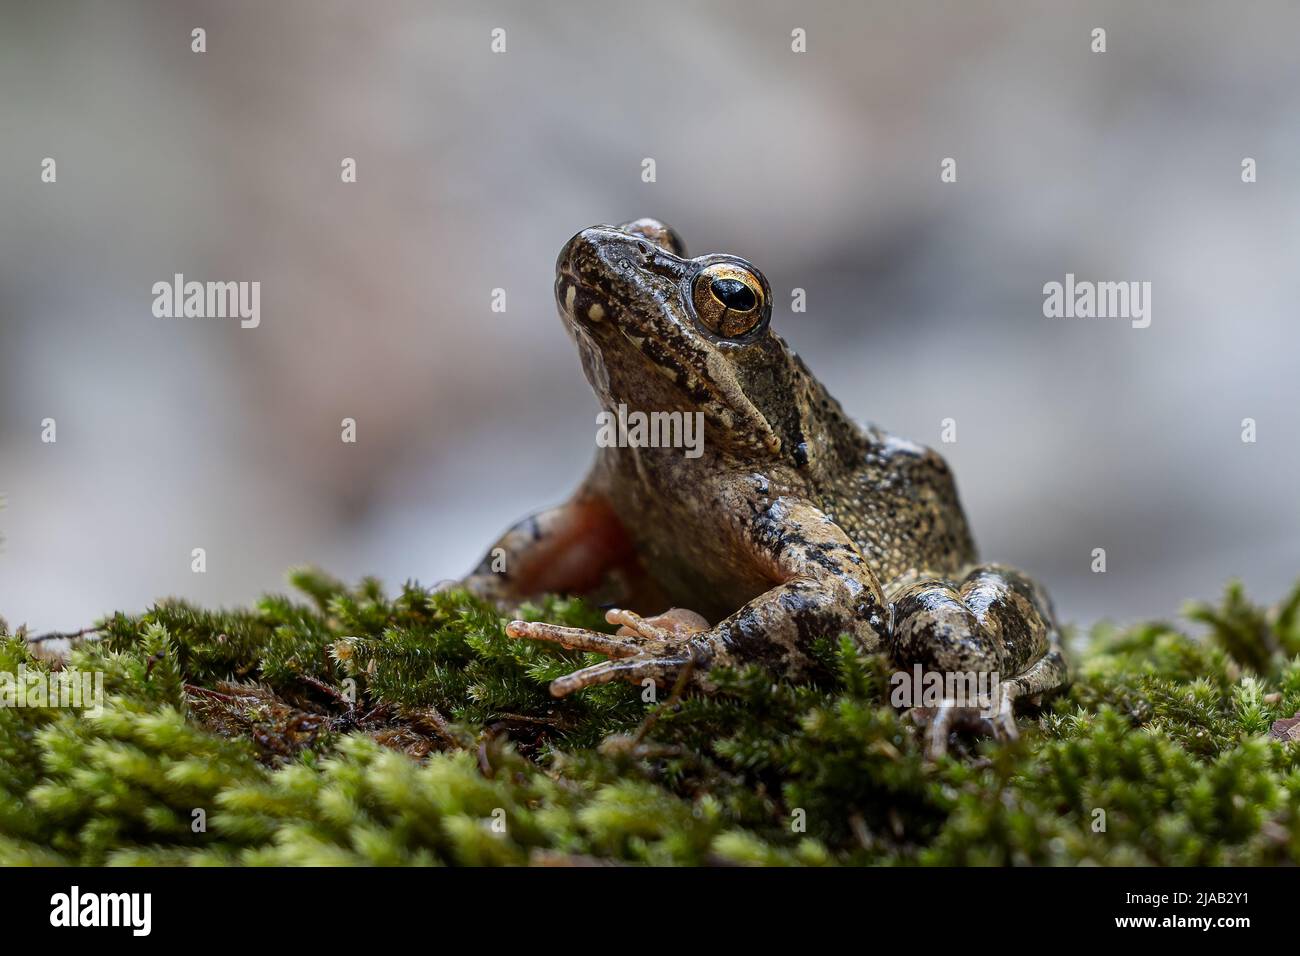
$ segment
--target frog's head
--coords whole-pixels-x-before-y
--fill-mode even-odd
[[[807,408],[808,378],[805,369],[770,329],[771,294],[767,279],[746,260],[725,254],[689,258],[677,233],[657,220],[641,219],[618,226],[597,226],[581,231],[566,244],[557,261],[556,294],[560,312],[580,350],[586,375],[606,408],[622,404],[645,411],[703,411],[708,428],[706,442],[718,440],[734,451],[759,456],[804,455],[800,408]]]

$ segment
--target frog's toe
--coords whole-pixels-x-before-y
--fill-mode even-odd
[[[639,641],[589,630],[544,623],[515,620],[506,625],[505,632],[510,638],[537,640],[557,644],[566,648],[601,653],[614,658],[628,658],[640,652],[642,646]]]
[[[707,630],[710,623],[699,614],[688,609],[674,607],[656,616],[645,618],[629,610],[611,609],[606,613],[606,622],[620,625],[618,635],[624,637],[641,637],[651,641],[670,642],[683,639]]]
[[[654,680],[657,684],[666,683],[691,662],[691,653],[650,654],[599,663],[554,680],[549,687],[552,696],[559,698],[584,688],[617,680],[640,682],[648,678]]]
[[[1015,698],[1004,685],[999,695],[998,702],[998,712],[987,720],[991,728],[991,734],[995,739],[1009,741],[1018,739],[1019,733],[1013,710]]]

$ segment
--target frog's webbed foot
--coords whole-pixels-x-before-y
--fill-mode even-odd
[[[628,610],[610,609],[606,615],[607,622],[621,625],[615,635],[589,630],[535,622],[513,621],[506,627],[507,636],[517,638],[546,641],[568,648],[605,654],[610,660],[581,669],[552,682],[550,689],[553,696],[562,697],[583,688],[616,680],[639,682],[649,678],[661,685],[670,684],[685,667],[706,663],[706,645],[699,637],[709,629],[708,621],[687,609],[674,608],[657,616],[646,618]]]
[[[992,564],[971,568],[960,582],[920,575],[897,582],[891,590],[894,615],[890,639],[890,656],[900,671],[942,675],[947,690],[942,701],[913,709],[912,718],[926,725],[926,753],[933,758],[945,752],[951,733],[964,729],[1007,741],[1018,736],[1012,710],[1017,699],[1033,699],[1066,684],[1068,673],[1049,599],[1032,580],[1012,569]]]
[[[936,707],[916,707],[907,713],[910,719],[925,729],[925,755],[930,760],[935,760],[947,753],[950,738],[954,733],[967,732],[1005,742],[1018,739],[1019,734],[1013,713],[1014,698],[1003,691],[995,711],[946,701]]]

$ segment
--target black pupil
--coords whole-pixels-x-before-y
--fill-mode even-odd
[[[754,309],[757,303],[755,295],[752,289],[740,280],[725,278],[713,278],[711,285],[711,291],[718,301],[725,305],[728,309],[740,312],[746,312]]]

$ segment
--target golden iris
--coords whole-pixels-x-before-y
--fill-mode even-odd
[[[714,263],[700,270],[692,284],[692,303],[698,319],[713,334],[726,338],[736,338],[746,335],[762,322],[765,306],[763,284],[752,272],[735,263]]]

